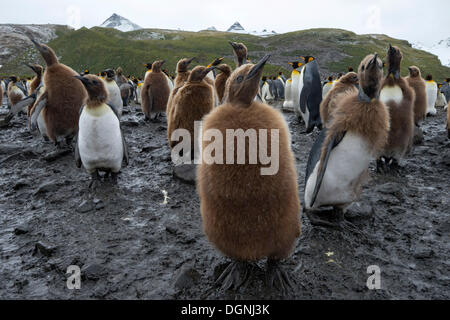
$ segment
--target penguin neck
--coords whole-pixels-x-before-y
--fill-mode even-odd
[[[358,95],[358,100],[362,102],[370,103],[371,101],[375,99],[376,101],[378,98],[378,94],[375,98],[371,99],[364,91],[360,85]]]
[[[47,66],[49,67],[51,66],[59,63],[55,53],[53,51],[49,50],[43,57],[45,61]]]
[[[106,103],[107,99],[103,96],[104,97],[97,97],[93,98],[89,97],[87,101],[86,106],[89,109],[94,109],[98,108],[102,106]]]

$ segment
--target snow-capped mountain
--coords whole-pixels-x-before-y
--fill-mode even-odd
[[[227,32],[239,33],[244,34],[249,34],[262,37],[265,37],[278,34],[274,31],[269,31],[266,29],[265,29],[261,31],[255,31],[257,30],[249,31],[245,30],[239,22],[235,22],[234,24],[227,29]]]
[[[214,26],[210,26],[212,27],[208,27],[207,29],[204,30],[209,31],[217,31],[217,30]]]
[[[120,31],[125,32],[137,30],[142,29],[142,27],[119,15],[114,13],[113,15],[103,22],[100,26],[100,27],[109,28],[114,28]]]
[[[448,38],[440,41],[430,46],[427,46],[420,42],[418,42],[412,43],[412,47],[417,49],[426,51],[431,53],[439,57],[440,60],[443,65],[450,67],[450,37]]]

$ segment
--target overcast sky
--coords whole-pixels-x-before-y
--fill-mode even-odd
[[[225,30],[236,21],[239,21],[246,30],[274,30],[279,33],[318,27],[327,27],[347,29],[360,34],[369,33],[383,33],[397,38],[429,44],[450,37],[449,19],[450,15],[450,1],[446,0],[436,1],[410,0],[286,0],[255,1],[251,0],[205,0],[86,0],[67,1],[39,0],[20,0],[15,5],[9,0],[0,0],[0,23],[39,23],[69,24],[77,28],[81,26],[92,27],[100,24],[114,13],[121,15],[144,28],[156,28],[177,29],[197,31],[214,25],[218,30]]]

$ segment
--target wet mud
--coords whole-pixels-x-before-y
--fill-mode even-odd
[[[283,293],[264,284],[265,261],[256,264],[247,285],[237,290],[224,292],[214,287],[214,281],[230,261],[213,248],[202,231],[198,197],[195,186],[175,178],[167,140],[165,117],[160,123],[147,123],[137,107],[132,106],[122,118],[122,125],[130,151],[130,165],[122,169],[116,186],[107,182],[96,191],[88,190],[90,177],[85,170],[76,168],[72,152],[54,153],[54,145],[29,132],[25,115],[14,118],[9,127],[0,129],[0,299],[276,299],[450,299],[450,141],[446,138],[444,110],[440,109],[437,116],[425,120],[423,145],[415,146],[396,175],[377,174],[373,163],[370,169],[370,181],[365,185],[360,201],[350,207],[347,218],[356,228],[347,230],[313,227],[302,212],[302,233],[290,258],[283,262],[283,268],[289,272],[294,283],[293,289]],[[304,125],[299,123],[293,113],[285,112],[292,136],[292,146],[297,162],[300,198],[303,203],[304,175],[309,151],[318,133],[303,135]],[[81,290],[69,290],[66,285],[67,269],[71,264],[81,267]],[[367,267],[377,265],[381,271],[381,290],[369,290],[366,285],[368,277]]]

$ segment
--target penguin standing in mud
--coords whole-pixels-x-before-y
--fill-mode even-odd
[[[191,156],[193,157],[195,153],[194,146],[194,139],[196,139],[194,129],[194,122],[203,120],[201,119],[212,110],[214,106],[214,91],[212,87],[203,80],[211,70],[213,67],[208,68],[201,66],[197,66],[191,71],[188,79],[184,86],[180,88],[173,99],[173,113],[170,118],[170,122],[168,126],[169,147],[173,148],[178,142],[171,139],[173,131],[180,129],[185,129],[189,131],[191,138]]]
[[[438,88],[437,84],[433,79],[432,75],[427,75],[426,80],[426,84],[427,104],[427,110],[426,112],[427,116],[435,116],[437,113],[435,106],[437,98]]]
[[[143,88],[141,94],[141,107],[145,115],[145,119],[148,120],[157,121],[158,117],[162,112],[166,112],[167,105],[170,93],[170,89],[168,84],[166,78],[165,74],[161,71],[161,67],[165,61],[163,60],[158,60],[153,63],[152,67],[152,71],[145,79]]]
[[[380,99],[388,108],[390,116],[390,128],[388,141],[381,156],[377,161],[377,169],[382,172],[386,172],[393,168],[397,167],[399,162],[412,147],[414,134],[414,104],[415,94],[404,78],[400,74],[400,67],[403,56],[399,48],[394,46],[390,45],[387,55],[386,62],[388,73],[383,82],[380,94]]]
[[[285,98],[285,94],[284,90],[285,86],[285,82],[281,77],[279,74],[274,81],[275,90],[276,90],[278,98],[282,100],[286,99]]]
[[[307,134],[313,131],[315,127],[322,129],[322,124],[320,116],[320,104],[322,100],[322,88],[318,65],[314,57],[310,56],[303,57],[305,65],[302,69],[300,76],[298,104],[294,99],[294,107],[297,111],[296,113],[301,115],[305,123],[306,131]]]
[[[261,91],[261,97],[263,102],[266,103],[269,101],[273,100],[273,97],[271,93],[270,86],[270,85],[266,76],[265,76],[263,77],[262,78],[262,85],[260,89]]]
[[[219,104],[222,104],[224,96],[225,91],[225,87],[227,79],[230,77],[231,73],[232,72],[231,67],[226,64],[221,64],[215,68],[221,72],[216,76],[215,83],[215,87],[219,101]]]
[[[213,132],[221,131],[220,139],[224,139],[227,130],[242,130],[253,129],[261,134],[258,140],[266,139],[268,146],[267,151],[279,159],[279,169],[267,174],[260,171],[268,168],[255,158],[255,165],[248,160],[252,154],[247,147],[244,155],[248,163],[243,164],[228,164],[213,161],[206,163],[204,153],[203,160],[197,171],[197,188],[201,203],[201,212],[204,232],[211,243],[221,252],[235,261],[230,264],[216,281],[225,290],[233,287],[237,289],[245,283],[251,272],[249,263],[267,258],[266,280],[269,285],[284,288],[289,285],[289,279],[279,266],[277,262],[289,257],[300,234],[300,207],[295,160],[291,147],[290,133],[286,122],[280,112],[267,105],[253,101],[259,89],[259,83],[264,65],[268,59],[268,55],[255,65],[246,64],[236,69],[231,75],[227,83],[225,104],[215,109],[205,117],[202,126],[202,147],[205,154],[207,150],[216,154],[221,153],[236,160],[238,151],[233,147],[234,156],[226,154],[230,148],[223,140],[211,151],[211,139],[204,136]],[[272,142],[274,131],[278,133],[278,140]]]
[[[291,76],[291,96],[292,106],[294,109],[296,115],[300,120],[301,116],[301,115],[298,108],[295,106],[299,104],[300,96],[300,91],[301,75],[303,71],[303,63],[296,61],[293,62],[289,62],[293,70],[292,69]]]
[[[284,93],[285,95],[285,99],[283,103],[282,109],[291,109],[293,108],[292,93],[292,79],[290,78],[286,80]]]
[[[316,218],[313,211],[323,207],[332,206],[342,217],[347,207],[353,202],[358,200],[362,190],[362,186],[368,174],[368,168],[370,161],[375,159],[381,154],[388,139],[389,125],[389,114],[386,105],[378,99],[382,81],[383,71],[382,63],[376,54],[367,56],[360,64],[358,74],[360,87],[358,93],[343,96],[329,124],[321,133],[313,146],[309,156],[306,172],[305,201],[306,212],[312,224],[323,224],[321,220]]]
[[[437,99],[435,105],[437,107],[445,107],[447,105],[447,101],[445,96],[441,91],[442,85],[440,84],[439,83],[438,88]]]
[[[7,95],[9,102],[10,106],[13,107],[20,101],[27,96],[25,95],[26,90],[19,81],[19,80],[16,76],[12,76],[9,78],[10,82],[9,81],[7,91]],[[25,110],[19,110],[25,112],[27,111]]]
[[[86,90],[80,81],[73,77],[79,74],[69,67],[59,62],[55,53],[50,47],[32,40],[36,48],[40,52],[46,63],[46,67],[43,80],[45,88],[44,92],[35,103],[35,110],[31,118],[31,128],[33,129],[36,125],[38,116],[42,113],[42,117],[44,121],[48,138],[57,145],[59,144],[59,138],[64,138],[69,146],[72,139],[78,130],[78,125],[79,111],[81,107],[85,102],[87,98],[87,94]]]
[[[327,81],[324,85],[322,91],[322,99],[325,99],[327,95],[328,92],[332,89],[333,85],[333,77],[331,76],[329,77],[328,77]],[[325,123],[324,119],[322,118],[323,123]]]
[[[420,126],[421,122],[425,119],[426,115],[427,107],[427,103],[426,84],[424,80],[421,75],[421,72],[419,68],[415,66],[411,66],[407,69],[409,70],[409,76],[405,78],[409,86],[413,89],[415,93],[414,112],[414,121],[416,126]]]
[[[108,99],[107,104],[111,105],[115,110],[119,117],[120,118],[122,114],[123,108],[123,103],[121,95],[121,92],[115,80],[115,71],[112,69],[106,69],[108,70],[104,70],[104,78],[103,80],[105,83],[106,90],[108,91]]]
[[[441,89],[440,90],[444,95],[447,102],[450,102],[450,78],[447,78],[442,85]]]
[[[170,123],[170,118],[172,115],[172,105],[173,99],[176,94],[178,91],[185,83],[189,77],[190,73],[189,68],[190,65],[195,58],[186,58],[179,60],[177,64],[177,75],[175,79],[174,86],[174,88],[170,93],[167,105],[166,111],[167,123]],[[170,136],[169,139],[170,141]]]
[[[329,92],[321,103],[320,106],[320,113],[322,121],[325,127],[331,117],[337,106],[342,97],[340,96],[343,95],[354,94],[358,92],[357,86],[358,84],[358,76],[355,72],[350,72],[343,76],[340,80]]]
[[[83,106],[79,117],[79,128],[75,152],[75,159],[77,167],[80,168],[82,164],[91,175],[92,179],[89,187],[98,183],[100,178],[99,171],[105,171],[107,177],[110,173],[113,183],[117,183],[117,175],[121,168],[123,160],[128,165],[128,153],[127,148],[120,125],[119,117],[115,109],[106,103],[108,99],[108,93],[105,87],[105,82],[95,75],[87,75],[85,76],[74,76],[86,89],[89,95],[86,105]]]

